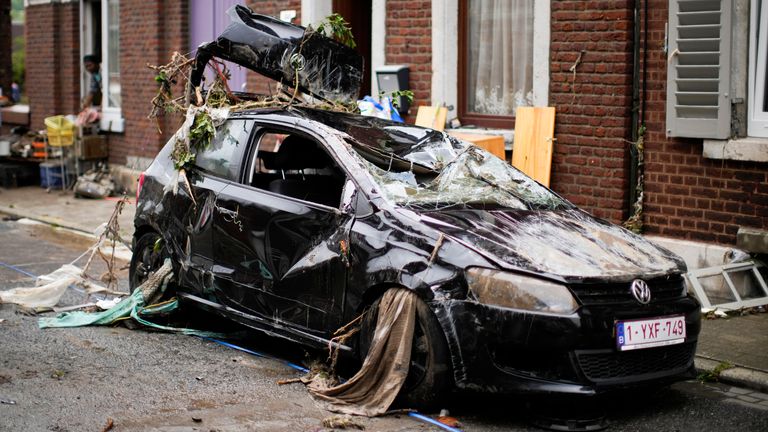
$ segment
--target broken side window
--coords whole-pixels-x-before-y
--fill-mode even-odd
[[[336,208],[340,207],[343,186],[346,180],[345,174],[319,143],[303,135],[276,130],[263,130],[258,135],[251,166],[250,178],[248,182],[251,186],[283,195]]]
[[[239,181],[243,157],[253,125],[253,120],[237,119],[230,119],[216,129],[216,133],[209,146],[203,150],[197,152],[194,163],[196,167],[217,176],[230,180]]]

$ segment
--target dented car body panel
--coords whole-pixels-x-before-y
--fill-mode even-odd
[[[305,28],[281,21],[271,17],[254,13],[245,6],[236,5],[227,12],[232,22],[215,41],[203,44],[197,50],[194,69],[191,76],[191,82],[194,87],[199,86],[206,66],[213,56],[236,63],[277,81],[292,86],[297,78],[300,90],[325,100],[354,102],[359,94],[364,71],[362,57],[351,48],[315,32],[308,32]]]
[[[236,177],[225,178],[195,167],[188,172],[195,202],[182,185],[171,191],[178,180],[166,146],[146,173],[136,212],[136,236],[151,230],[163,235],[180,277],[180,296],[270,334],[317,347],[327,346],[336,329],[355,318],[387,289],[396,286],[413,290],[428,304],[437,317],[449,348],[456,387],[499,392],[527,391],[591,394],[620,387],[651,384],[690,376],[700,322],[697,301],[685,293],[683,262],[675,255],[622,228],[592,217],[510,167],[503,167],[480,150],[435,131],[364,117],[309,109],[289,108],[254,110],[233,114],[232,119],[245,119],[254,126],[246,141],[236,144],[242,163]],[[576,308],[558,314],[514,306],[484,303],[468,281],[468,271],[480,268],[562,288]],[[687,334],[683,344],[619,353],[614,328],[616,321],[667,316],[684,315]],[[328,162],[307,161],[312,167],[296,170],[301,153],[293,154],[290,163],[278,161],[292,134],[300,137],[309,154],[321,148]],[[309,190],[314,182],[334,191],[333,200],[298,197],[286,186],[300,183]],[[630,284],[639,279],[648,283],[653,300],[643,305],[632,297]],[[463,198],[441,175],[448,171],[455,174],[454,180],[484,193]],[[590,367],[594,362],[616,366],[604,375]],[[274,135],[283,141],[274,152],[263,150]],[[340,348],[354,352],[352,344]]]

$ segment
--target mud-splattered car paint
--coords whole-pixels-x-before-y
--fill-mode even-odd
[[[188,175],[195,204],[183,186],[174,195],[167,186],[175,177],[168,144],[145,173],[135,215],[136,241],[149,233],[159,233],[175,263],[179,294],[184,300],[211,308],[254,328],[307,345],[326,347],[334,331],[357,316],[391,286],[414,290],[436,315],[449,351],[453,382],[457,387],[499,392],[526,391],[592,394],[613,388],[678,379],[690,375],[700,323],[699,304],[687,294],[682,275],[686,267],[679,257],[624,229],[590,215],[483,150],[436,131],[355,115],[301,108],[251,110],[232,114],[220,129],[211,149],[199,154]],[[681,344],[628,351],[617,350],[615,322],[683,315],[687,334]],[[651,293],[650,303],[640,304],[629,290],[635,280],[646,281]],[[354,354],[354,341],[340,347]]]

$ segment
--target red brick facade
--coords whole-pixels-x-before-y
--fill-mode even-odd
[[[582,1],[552,1],[551,32],[550,105],[556,107],[556,143],[554,147],[552,188],[594,215],[618,222],[625,218],[627,213],[629,174],[627,159],[629,154],[627,141],[631,137],[632,51],[632,1]],[[571,70],[575,63],[575,75]]]
[[[150,110],[150,101],[156,94],[157,89],[154,79],[155,72],[148,68],[147,64],[166,64],[174,51],[187,52],[188,34],[187,23],[188,11],[187,2],[180,2],[172,0],[120,0],[120,57],[122,112],[126,124],[124,134],[110,134],[110,163],[125,164],[127,156],[153,157],[178,127],[181,120],[181,116],[167,116],[160,124],[163,134],[158,133],[158,123],[147,118]]]
[[[385,56],[386,64],[403,64],[409,66],[410,82],[410,88],[415,93],[410,114],[405,120],[411,123],[415,121],[416,107],[431,104],[431,76],[432,72],[431,35],[432,31],[431,18],[431,1],[427,0],[387,0]]]
[[[549,104],[557,108],[552,188],[589,212],[618,223],[629,215],[630,156],[629,149],[632,133],[634,22],[635,0],[608,1],[552,0]],[[643,118],[647,128],[645,139],[645,206],[643,221],[646,232],[694,240],[733,244],[739,226],[763,228],[768,227],[768,170],[767,164],[703,159],[701,139],[669,139],[665,138],[666,86],[666,55],[663,51],[664,25],[668,18],[668,0],[638,0],[641,7],[649,1],[649,31],[645,42],[641,33],[641,46],[648,46]],[[164,63],[176,49],[185,53],[188,42],[188,2],[167,0],[121,0],[121,64],[124,134],[110,134],[111,163],[125,163],[127,156],[153,156],[180,122],[177,117],[163,120],[164,135],[159,135],[155,123],[145,118],[155,90],[152,71],[146,68],[146,63]],[[78,2],[56,3],[27,7],[27,81],[34,129],[42,127],[42,118],[53,114],[75,112],[79,101],[79,67]],[[414,106],[431,103],[432,46],[431,0],[387,0],[385,63],[410,66],[410,85],[415,95]],[[295,23],[301,23],[301,0],[248,1],[256,12],[277,16],[281,10],[296,10]],[[267,80],[249,72],[247,80],[248,91],[268,93]],[[413,109],[409,122],[415,118]]]
[[[53,115],[75,113],[79,110],[80,92],[79,73],[80,69],[79,36],[79,5],[75,2],[29,6],[26,10],[25,36],[27,45],[26,56],[26,89],[31,109],[31,129],[42,129],[44,118]]]
[[[702,139],[667,139],[665,135],[666,91],[666,72],[667,58],[662,49],[664,41],[664,26],[668,19],[668,0],[649,0],[648,69],[646,126],[646,201],[644,221],[646,232],[687,239],[726,244],[734,244],[739,226],[768,229],[768,164],[761,163],[706,159],[702,157]]]
[[[5,96],[9,96],[11,91],[10,85],[12,81],[12,32],[10,11],[11,11],[11,0],[0,0],[0,41],[9,41],[4,43],[0,44],[0,88]]]

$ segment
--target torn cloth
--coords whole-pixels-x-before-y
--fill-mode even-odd
[[[101,312],[91,313],[80,311],[62,313],[54,317],[48,317],[40,318],[38,322],[39,328],[74,327],[93,325],[110,325],[122,319],[132,318],[143,325],[160,330],[179,332],[185,334],[206,337],[224,337],[218,333],[185,328],[178,328],[159,325],[143,319],[142,316],[168,313],[176,309],[179,302],[175,299],[151,306],[144,306],[161,298],[168,284],[174,275],[170,259],[166,259],[161,267],[150,274],[147,280],[135,289],[133,293],[109,309]]]
[[[87,294],[104,293],[123,295],[126,293],[116,293],[89,281],[84,277],[81,269],[71,264],[67,264],[49,274],[37,278],[35,287],[22,287],[0,292],[0,303],[13,303],[28,308],[38,310],[45,310],[55,307],[69,286],[74,285],[83,287]]]
[[[360,370],[350,379],[342,384],[329,387],[327,381],[317,376],[313,377],[309,383],[308,388],[313,397],[327,410],[341,413],[365,416],[375,416],[383,414],[387,411],[399,392],[408,374],[416,317],[416,305],[419,298],[412,292],[405,289],[389,289],[383,296],[378,307],[378,315],[375,332],[367,355]]]

